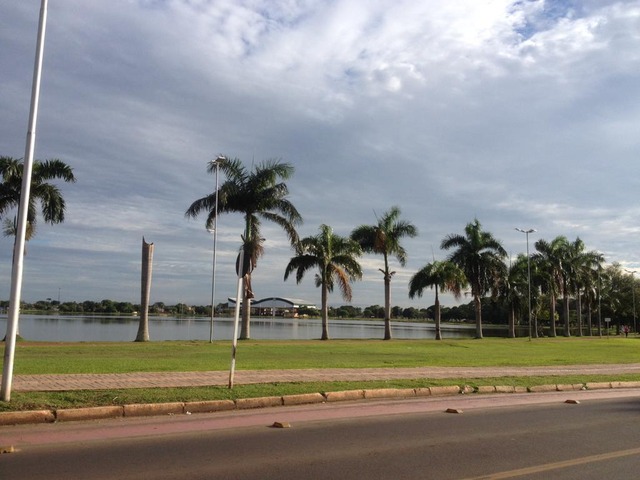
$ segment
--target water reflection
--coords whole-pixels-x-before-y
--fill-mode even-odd
[[[22,315],[20,319],[19,331],[23,338],[35,341],[63,341],[67,342],[114,341],[134,341],[138,327],[138,318],[130,316]],[[255,317],[251,323],[251,338],[256,339],[272,339],[276,340],[299,339],[319,339],[321,335],[321,321],[317,319],[296,319],[276,317]],[[149,317],[150,340],[209,340],[210,319],[199,317]],[[336,339],[356,339],[383,338],[384,334],[383,320],[329,320],[329,337]],[[403,339],[432,339],[436,337],[433,324],[406,322],[392,322],[392,330],[394,338]],[[442,338],[472,338],[475,334],[475,326],[467,324],[447,324],[442,326]],[[231,340],[233,333],[233,318],[215,318],[214,323],[214,340]],[[506,328],[492,327],[483,328],[485,336],[506,336]],[[4,315],[0,320],[0,331],[5,332],[7,319]]]

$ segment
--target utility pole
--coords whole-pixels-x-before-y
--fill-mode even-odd
[[[21,298],[24,252],[26,237],[27,216],[29,201],[35,144],[37,119],[45,36],[48,0],[42,0],[41,4],[37,43],[32,86],[31,104],[23,168],[22,188],[18,213],[18,226],[14,248],[12,270],[10,299],[3,367],[2,384],[0,390],[0,398],[6,402],[10,401],[16,340],[18,328],[19,311]]]

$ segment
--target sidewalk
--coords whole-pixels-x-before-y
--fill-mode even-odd
[[[582,365],[527,367],[434,367],[400,368],[331,369],[283,370],[236,370],[234,380],[235,385],[245,384],[297,382],[354,381],[431,378],[435,379],[450,378],[476,378],[522,376],[579,375],[640,374],[640,364],[612,364],[610,365]],[[14,375],[12,385],[13,391],[52,391],[116,389],[229,385],[229,371],[208,371],[206,372],[158,372],[114,374]]]

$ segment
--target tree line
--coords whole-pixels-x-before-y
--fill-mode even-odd
[[[33,302],[21,301],[21,311],[48,314],[93,314],[136,315],[140,312],[141,304],[107,299],[99,301],[87,300],[79,302],[75,301],[60,302],[50,298]],[[211,305],[190,305],[183,303],[171,305],[160,302],[154,302],[149,308],[150,313],[155,315],[188,316],[196,316],[211,317]],[[370,318],[385,319],[385,308],[379,305],[360,307],[346,304],[329,308],[329,314],[331,318],[366,319]],[[396,319],[419,320],[434,319],[434,307],[422,308],[394,306],[391,310],[391,316]],[[473,311],[471,304],[444,308],[443,316],[444,320],[460,321],[470,318]],[[221,302],[216,305],[216,316],[230,316],[232,312],[229,303]],[[298,309],[299,316],[318,317],[318,310],[310,307],[302,307]],[[0,310],[7,310],[9,306],[9,300],[0,300]],[[505,323],[507,318],[498,316],[498,323]]]
[[[428,263],[412,276],[408,286],[409,298],[421,297],[426,289],[435,290],[435,304],[424,312],[391,306],[390,285],[396,272],[392,268],[392,259],[404,268],[408,254],[402,244],[403,239],[417,236],[418,231],[412,223],[401,218],[401,208],[393,206],[373,223],[357,226],[348,236],[339,236],[329,225],[320,225],[316,235],[300,238],[296,228],[302,224],[302,216],[288,198],[289,192],[286,182],[294,173],[293,165],[276,160],[269,160],[246,167],[240,160],[220,156],[208,164],[208,173],[222,171],[226,181],[215,191],[193,202],[184,214],[190,219],[206,213],[205,227],[212,228],[218,214],[238,213],[243,215],[245,225],[239,247],[245,267],[243,274],[241,340],[250,338],[251,275],[264,251],[264,239],[260,230],[264,221],[274,223],[283,229],[293,249],[293,255],[283,270],[284,281],[293,275],[299,284],[308,272],[315,271],[314,282],[321,292],[322,339],[329,339],[328,318],[352,311],[348,308],[334,309],[329,308],[329,295],[337,287],[346,302],[352,301],[351,283],[362,278],[361,256],[367,254],[380,255],[384,294],[384,307],[361,312],[363,316],[385,319],[385,339],[392,338],[390,318],[420,318],[421,313],[432,314],[436,324],[436,338],[441,339],[440,322],[452,318],[452,310],[441,307],[439,298],[440,292],[449,292],[459,299],[464,295],[472,297],[473,315],[466,313],[463,318],[474,317],[477,338],[483,337],[482,318],[490,315],[493,323],[501,323],[505,315],[509,326],[509,336],[514,337],[516,324],[529,325],[529,335],[592,335],[601,333],[606,319],[611,319],[619,329],[625,322],[636,332],[635,303],[637,284],[634,275],[617,264],[606,264],[604,256],[596,251],[586,251],[584,243],[579,237],[572,241],[563,236],[534,242],[535,252],[530,255],[519,254],[512,262],[501,243],[475,219],[465,226],[463,233],[450,233],[442,239],[440,246],[447,258]],[[27,221],[27,241],[35,234],[38,205],[45,222],[55,224],[64,222],[65,201],[58,187],[48,181],[56,179],[71,183],[76,181],[71,168],[59,159],[34,161]],[[3,221],[5,235],[16,235],[16,218],[8,215],[20,202],[23,161],[9,157],[0,157],[0,217]],[[97,305],[91,302],[66,302],[57,306],[59,311],[97,313],[135,313],[140,306],[103,300]],[[197,314],[206,313],[206,307],[179,305],[180,309],[168,312],[192,311]],[[167,306],[157,304],[150,307],[151,313],[163,313]],[[36,303],[34,309],[46,309],[46,304]]]
[[[488,304],[500,306],[507,314],[510,337],[516,337],[516,323],[529,322],[529,333],[533,338],[543,334],[555,337],[558,333],[558,320],[562,322],[562,335],[569,336],[574,330],[577,335],[594,335],[593,313],[597,307],[596,333],[602,333],[602,313],[614,316],[619,323],[628,312],[628,291],[634,298],[633,324],[635,330],[635,279],[632,274],[625,274],[619,265],[606,265],[603,254],[586,250],[580,237],[572,241],[561,235],[550,241],[537,240],[534,255],[520,255],[511,263],[501,242],[483,228],[477,218],[465,226],[463,233],[451,233],[442,239],[440,247],[447,254],[446,259],[427,264],[412,276],[408,288],[409,297],[421,296],[426,289],[435,289],[434,313],[437,339],[441,339],[440,324],[442,317],[439,294],[446,291],[459,298],[465,293],[472,297],[477,339],[483,337],[482,318]],[[237,213],[244,215],[245,228],[240,240],[240,254],[246,267],[243,272],[241,340],[250,338],[250,304],[252,297],[251,274],[264,250],[261,229],[263,220],[275,223],[286,232],[294,253],[284,270],[284,281],[292,275],[299,284],[308,272],[315,272],[314,283],[321,291],[322,340],[329,339],[329,294],[337,287],[345,301],[352,301],[352,283],[362,278],[362,268],[358,259],[365,253],[382,255],[383,264],[379,270],[383,276],[385,339],[392,339],[390,286],[394,273],[389,260],[395,259],[402,268],[408,257],[401,240],[418,235],[416,226],[401,217],[400,207],[393,206],[372,224],[358,226],[347,236],[337,235],[329,225],[320,225],[317,234],[300,239],[296,229],[302,222],[302,216],[288,198],[289,191],[286,182],[295,171],[291,164],[270,160],[247,167],[239,160],[220,156],[208,164],[208,173],[222,171],[227,180],[215,191],[193,202],[184,214],[193,219],[202,213],[206,214],[205,228],[211,229],[218,214]],[[560,299],[561,311],[556,310]]]

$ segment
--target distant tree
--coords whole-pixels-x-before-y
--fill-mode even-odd
[[[379,305],[371,305],[373,306],[366,307],[363,313],[363,315],[367,318],[384,318],[385,314],[385,308]]]
[[[448,259],[464,271],[467,280],[471,287],[471,293],[474,299],[476,328],[476,338],[483,338],[482,329],[482,308],[481,297],[490,291],[496,292],[500,281],[505,272],[506,267],[503,261],[508,254],[500,242],[490,233],[483,231],[480,222],[476,219],[471,223],[467,224],[464,235],[451,234],[444,238],[441,244],[443,250],[453,250]]]
[[[416,296],[421,297],[425,288],[435,288],[435,336],[436,340],[442,340],[441,329],[441,313],[439,297],[439,291],[452,293],[456,299],[460,298],[462,289],[466,285],[467,280],[463,271],[455,264],[449,261],[435,261],[428,264],[412,276],[409,285],[409,297],[413,298]]]
[[[296,271],[296,282],[300,283],[308,270],[316,269],[315,286],[321,288],[321,298],[322,340],[329,340],[328,325],[328,294],[332,292],[336,282],[345,301],[351,301],[352,295],[351,282],[362,277],[361,267],[358,260],[362,253],[361,247],[354,241],[334,234],[330,226],[320,225],[320,234],[303,238],[296,246],[296,254],[289,262],[285,269],[284,280],[286,281],[292,272]]]
[[[414,307],[410,307],[403,309],[402,316],[403,318],[412,319],[416,319],[421,318],[421,314],[420,310]]]
[[[383,273],[384,281],[385,309],[385,330],[384,339],[387,340],[392,338],[390,319],[391,315],[390,290],[390,283],[395,271],[390,271],[389,257],[394,256],[403,268],[406,264],[407,254],[400,241],[406,237],[414,237],[418,234],[416,227],[409,222],[400,219],[401,212],[399,207],[394,206],[379,219],[376,225],[361,225],[352,232],[351,238],[360,244],[363,251],[382,255],[384,260],[384,267],[379,271]]]

